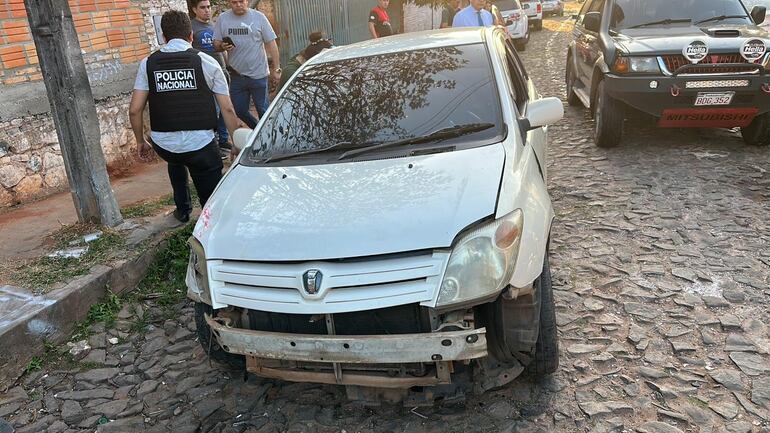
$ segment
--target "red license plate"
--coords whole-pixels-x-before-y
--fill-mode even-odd
[[[728,127],[744,127],[749,125],[758,112],[758,108],[706,108],[698,109],[686,108],[684,109],[665,109],[658,123],[658,127],[713,127],[717,128]]]

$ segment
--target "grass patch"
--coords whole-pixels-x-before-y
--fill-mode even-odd
[[[174,204],[172,194],[167,195],[154,200],[142,202],[121,208],[121,215],[126,219],[138,218],[152,216],[156,214],[163,208]]]
[[[87,251],[79,257],[52,257],[46,256],[27,261],[16,267],[10,278],[13,284],[30,289],[37,294],[47,291],[53,285],[87,273],[94,265],[108,261],[116,251],[120,250],[125,244],[125,239],[122,233],[109,229],[92,225],[80,224],[65,227],[50,237],[53,243],[52,251],[56,251],[66,248],[88,247]],[[87,244],[83,239],[84,234],[93,233],[97,231],[102,231],[101,237]]]

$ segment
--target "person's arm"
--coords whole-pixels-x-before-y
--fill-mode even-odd
[[[218,104],[225,122],[227,128],[231,137],[233,136],[234,132],[239,126],[239,122],[230,98],[229,95],[223,94],[215,94],[216,100]]]
[[[369,30],[371,35],[373,39],[377,39],[378,37],[378,35],[377,35],[374,23],[370,21],[368,24]]]
[[[277,43],[275,39],[271,41],[265,43],[265,49],[268,56],[273,62],[274,67],[271,68],[270,75],[274,83],[278,83],[281,77],[280,66],[280,55]]]
[[[222,41],[223,38],[220,25],[218,20],[214,24],[214,32],[213,39],[214,39],[213,43],[215,51],[220,52],[225,52],[233,48],[233,45],[226,43]]]
[[[149,152],[152,148],[144,136],[143,112],[147,102],[149,91],[134,89],[132,95],[129,108],[129,115],[131,126],[137,143],[139,159],[147,161],[149,158]]]

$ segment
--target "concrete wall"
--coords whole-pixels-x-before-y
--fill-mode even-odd
[[[429,6],[420,6],[410,3],[406,3],[403,8],[404,12],[403,18],[404,24],[404,32],[413,32],[440,28],[442,8],[432,8]]]
[[[62,163],[61,153],[34,47],[29,30],[22,0],[7,0],[0,3],[0,67],[0,178],[0,209],[68,188],[68,184]],[[186,10],[185,0],[69,0],[82,52],[93,91],[102,134],[102,145],[108,165],[113,170],[130,165],[134,159],[135,149],[127,114],[129,99],[139,60],[158,47],[152,17],[170,9]]]

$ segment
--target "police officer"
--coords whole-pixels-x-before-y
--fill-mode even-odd
[[[188,222],[192,209],[187,173],[188,169],[203,207],[221,178],[223,166],[214,133],[217,126],[216,102],[221,109],[228,129],[231,135],[238,123],[229,95],[227,82],[221,67],[215,59],[192,48],[192,27],[188,15],[180,11],[170,11],[163,14],[160,27],[168,44],[141,61],[134,86],[129,112],[132,128],[137,141],[140,159],[147,161],[151,147],[168,165],[168,173],[173,191],[175,206],[174,217],[181,222]],[[144,135],[143,110],[149,100],[150,132],[149,143]]]

